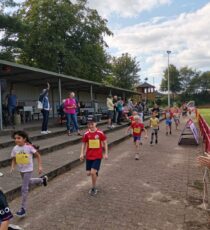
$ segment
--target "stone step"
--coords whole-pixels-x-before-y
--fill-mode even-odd
[[[44,172],[49,178],[50,180],[59,175],[75,167],[81,163],[79,159],[80,154],[81,142],[75,145],[67,146],[62,149],[54,151],[50,154],[42,155],[42,159]],[[1,168],[1,171],[4,175],[0,179],[0,184],[3,190],[6,194],[9,200],[11,200],[20,195],[21,187],[21,178],[18,172],[10,173],[10,166],[6,166],[8,167]],[[108,133],[107,132],[107,137],[109,145],[109,152],[111,152],[113,146],[123,141],[129,137],[126,133],[127,126],[126,128],[125,125],[120,127],[120,129],[115,129]],[[37,163],[35,158],[34,163],[34,175],[32,176],[38,177],[37,168]]]
[[[80,136],[75,135],[77,134],[70,136],[66,135],[66,131],[65,134],[60,135],[55,137],[49,137],[46,139],[35,141],[34,140],[33,144],[40,146],[40,150],[39,150],[42,155],[47,154],[60,149],[76,144],[80,142],[82,137]],[[13,146],[11,146],[6,148],[1,149],[0,156],[0,169],[1,171],[1,167],[5,167],[11,164],[11,153]],[[106,124],[102,126],[100,126],[100,129],[107,133],[111,132],[112,130],[108,129]],[[117,130],[127,126],[129,124],[125,123],[123,125],[117,126],[113,129],[113,130]],[[82,133],[86,130],[83,130]]]
[[[50,137],[61,136],[59,135],[66,134],[66,128],[63,124],[63,126],[52,126],[54,127],[50,128],[50,131],[52,131],[52,133],[45,135],[41,134],[40,130],[40,126],[38,130],[31,131],[29,132],[27,129],[26,131],[30,133],[30,139],[32,141],[38,140],[47,139]],[[9,133],[10,134],[5,134],[4,136],[0,136],[0,149],[7,147],[12,146],[14,145],[14,141],[12,140],[11,136],[14,131],[14,130]],[[99,123],[98,121],[98,126],[104,125],[108,122],[106,121],[100,121]],[[81,126],[80,127],[81,130],[86,129],[87,126],[85,125]]]

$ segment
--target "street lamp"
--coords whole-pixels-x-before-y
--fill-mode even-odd
[[[168,107],[170,107],[170,79],[169,66],[169,56],[171,53],[172,52],[168,50],[167,52],[168,56]]]

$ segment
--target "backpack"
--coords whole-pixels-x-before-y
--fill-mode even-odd
[[[39,99],[37,102],[37,109],[42,110],[43,109],[43,105],[41,101]]]

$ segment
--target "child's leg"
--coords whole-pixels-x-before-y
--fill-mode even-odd
[[[155,137],[156,141],[155,139],[156,145],[158,141],[158,131],[159,130],[155,129]]]
[[[31,178],[30,181],[30,185],[42,185],[43,183],[43,179],[41,178]]]
[[[154,134],[154,130],[152,130],[151,137],[150,145],[151,144],[153,143]]]
[[[26,210],[26,206],[28,193],[30,181],[32,174],[32,172],[28,172],[24,173],[21,173],[22,181],[22,186],[21,190],[22,198],[21,208],[22,208]]]
[[[92,188],[95,188],[96,187],[97,175],[97,170],[92,168],[90,173],[91,173],[92,184]]]
[[[136,149],[135,159],[138,160],[139,158],[140,144],[140,139],[137,139],[135,143]]]

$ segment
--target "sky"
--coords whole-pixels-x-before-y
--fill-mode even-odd
[[[147,77],[149,83],[154,84],[159,89],[162,77],[163,70],[167,68],[168,60],[167,50],[171,51],[169,62],[179,68],[184,66],[203,71],[210,70],[210,0],[122,0],[88,0],[89,6],[97,10],[102,17],[108,20],[108,27],[115,34],[110,37],[104,37],[109,47],[107,50],[111,55],[119,56],[123,53],[128,53],[139,61],[141,69],[140,74],[142,82]],[[24,0],[15,0],[21,2]],[[76,0],[72,0],[74,3]]]
[[[169,59],[170,63],[173,64],[179,68],[185,66],[191,67],[195,69],[203,71],[210,70],[210,1],[204,0],[114,0],[89,0],[89,6],[96,9],[100,15],[108,20],[108,26],[114,34],[112,37],[106,37],[105,39],[109,45],[108,52],[115,56],[119,56],[123,53],[128,52],[132,57],[136,57],[140,63],[141,71],[140,73],[142,82],[148,76],[148,82],[155,85],[158,89],[162,78],[162,71],[167,68],[168,58],[167,50],[171,51]]]

